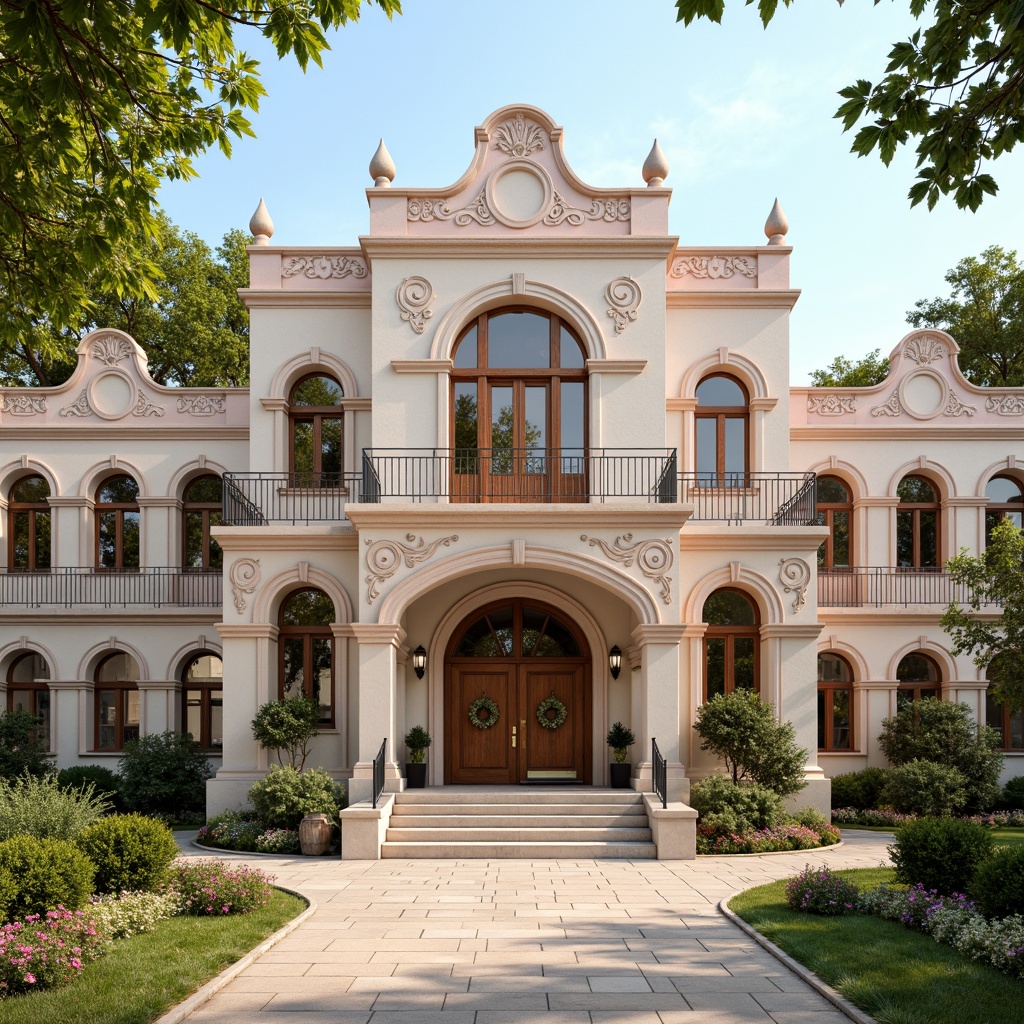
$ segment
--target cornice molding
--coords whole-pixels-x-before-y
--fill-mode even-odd
[[[776,290],[751,288],[743,290],[708,290],[667,291],[666,296],[666,305],[668,309],[697,307],[706,308],[758,307],[792,309],[802,293],[799,289]]]
[[[660,624],[642,623],[633,629],[630,635],[635,645],[641,647],[657,644],[662,645],[678,645],[687,629],[683,624],[669,623]]]
[[[276,625],[268,623],[235,623],[215,622],[215,627],[220,636],[224,639],[255,639],[276,640],[280,631]]]
[[[666,411],[671,412],[681,412],[686,413],[695,411],[698,403],[696,398],[680,397],[670,397],[666,399]]]
[[[666,260],[674,248],[676,238],[669,236],[614,236],[573,238],[563,236],[503,236],[454,239],[450,237],[362,236],[359,241],[368,260],[409,258],[441,260],[472,258],[482,259],[533,258],[541,259],[592,258],[606,259],[610,258]]]
[[[835,442],[851,440],[870,440],[889,443],[895,439],[904,440],[956,441],[972,444],[982,441],[1019,442],[1021,437],[1021,426],[1010,427],[964,421],[955,426],[936,426],[904,425],[892,419],[885,419],[874,424],[857,426],[843,425],[803,426],[795,425],[790,428],[791,441],[822,440]]]
[[[765,396],[767,397],[754,397],[749,400],[749,407],[751,411],[758,411],[769,412],[775,409],[779,401],[778,397]]]
[[[584,364],[588,372],[595,373],[630,375],[636,376],[643,373],[649,362],[644,359],[587,359]]]
[[[391,365],[394,372],[401,374],[426,374],[449,373],[453,370],[453,359],[417,359],[403,360],[391,359]]]
[[[803,639],[817,639],[824,628],[825,622],[819,622],[804,624],[771,623],[760,626],[760,635],[764,638]]]
[[[244,527],[226,526],[214,527],[212,533],[223,550],[235,552],[288,551],[327,551],[354,550],[358,548],[358,535],[349,527],[342,526],[320,527],[304,526],[278,526]]]
[[[305,291],[274,289],[238,289],[239,296],[247,308],[271,307],[290,308],[323,307],[358,308],[370,308],[372,304],[372,295],[371,291],[345,292],[327,290]]]
[[[145,428],[115,424],[106,427],[84,426],[81,420],[72,420],[61,424],[33,426],[27,424],[14,427],[4,424],[3,433],[5,440],[23,440],[28,441],[69,439],[109,441],[113,439],[158,442],[169,440],[249,440],[249,426],[229,427],[203,425],[200,421],[193,426],[169,426],[165,420],[147,420],[155,426]]]
[[[738,550],[771,550],[783,555],[805,555],[816,552],[823,539],[829,536],[828,526],[738,526],[721,523],[712,524],[691,520],[681,535],[680,548],[683,553],[689,550],[729,551]]]
[[[406,632],[402,626],[392,623],[364,623],[358,622],[345,624],[345,633],[353,638],[361,645],[389,645],[399,649],[406,637]]]

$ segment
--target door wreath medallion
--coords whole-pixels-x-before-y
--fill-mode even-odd
[[[536,710],[537,720],[542,727],[553,730],[558,728],[565,722],[568,712],[566,706],[553,694],[541,701]]]
[[[482,695],[470,705],[468,712],[470,722],[475,727],[482,730],[489,729],[497,723],[499,716],[499,709],[496,703],[486,695]]]

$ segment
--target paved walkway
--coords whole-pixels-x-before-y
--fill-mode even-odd
[[[845,1024],[848,1018],[717,913],[716,902],[735,891],[795,873],[809,862],[841,867],[874,867],[886,859],[887,836],[852,832],[840,848],[792,855],[702,858],[695,861],[360,861],[247,858],[276,875],[278,883],[315,899],[318,911],[188,1017],[189,1024],[748,1024]]]

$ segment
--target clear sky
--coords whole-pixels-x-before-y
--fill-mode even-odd
[[[763,223],[777,195],[789,218],[793,286],[803,290],[792,317],[791,382],[806,385],[809,371],[842,354],[854,359],[877,347],[886,355],[909,329],[904,319],[916,300],[946,294],[944,274],[961,259],[993,245],[1024,249],[1024,147],[990,167],[1001,189],[973,215],[944,198],[933,211],[910,207],[905,195],[914,179],[914,154],[900,153],[887,170],[875,156],[860,159],[848,152],[852,138],[833,117],[839,89],[859,78],[880,79],[890,45],[914,30],[905,0],[873,6],[871,0],[800,0],[763,30],[754,8],[729,0],[723,24],[677,25],[673,0],[403,0],[405,14],[390,22],[375,8],[367,8],[360,23],[333,34],[323,68],[301,73],[291,58],[281,63],[257,35],[240,37],[244,48],[260,59],[268,94],[253,122],[258,138],[237,142],[231,160],[214,151],[197,162],[200,178],[164,186],[160,202],[174,222],[215,244],[230,227],[244,228],[262,195],[276,225],[275,245],[352,245],[368,230],[367,165],[382,136],[397,166],[396,186],[440,187],[458,180],[474,153],[473,129],[498,107],[519,102],[540,106],[564,127],[568,162],[585,182],[602,187],[642,187],[641,166],[656,136],[671,165],[670,229],[687,245],[764,245]]]

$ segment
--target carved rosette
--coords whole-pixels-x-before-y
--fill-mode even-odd
[[[402,280],[396,291],[396,301],[401,312],[401,320],[409,323],[415,333],[422,334],[427,322],[434,313],[428,307],[435,297],[431,283],[423,276],[414,276]]]
[[[61,417],[87,417],[93,414],[86,389],[83,389],[81,393],[78,397],[72,404],[61,409],[59,413]]]
[[[46,401],[45,397],[26,395],[4,395],[2,402],[2,412],[17,416],[27,416],[46,412]]]
[[[642,300],[642,294],[639,284],[630,277],[621,277],[610,282],[605,291],[605,296],[611,307],[607,311],[607,315],[614,320],[616,334],[621,334],[629,323],[634,322],[638,319],[638,308]]]
[[[365,278],[368,272],[364,261],[358,257],[317,255],[319,256],[300,256],[292,257],[285,261],[282,268],[282,277],[288,278],[300,275],[310,279],[342,279],[350,276],[358,279]]]
[[[521,158],[527,157],[534,152],[544,148],[545,131],[542,127],[527,119],[523,113],[519,112],[511,119],[501,124],[493,131],[494,147],[512,157]]]
[[[234,604],[239,613],[245,612],[246,606],[245,595],[253,594],[260,580],[259,559],[243,558],[233,562],[229,572],[229,579],[232,589]]]
[[[165,409],[157,406],[150,402],[144,395],[140,393],[137,402],[131,414],[136,417],[163,417],[165,414]]]
[[[130,356],[133,350],[131,344],[124,338],[109,335],[103,337],[92,346],[92,353],[97,359],[109,366],[114,366]]]
[[[661,586],[660,596],[666,606],[671,603],[671,586],[672,578],[666,573],[672,567],[674,559],[671,542],[667,540],[651,540],[632,543],[633,533],[626,533],[615,538],[614,542],[610,543],[596,537],[589,537],[584,534],[579,538],[591,547],[599,547],[607,557],[622,564],[628,568],[635,563],[644,575]]]
[[[458,535],[451,535],[434,540],[428,544],[422,536],[418,538],[410,532],[406,537],[407,544],[389,540],[372,542],[367,540],[366,566],[370,573],[364,578],[368,586],[368,602],[372,604],[379,594],[380,585],[393,576],[403,563],[408,569],[425,561],[434,555],[440,546],[448,547],[453,543],[458,541]]]
[[[195,395],[177,398],[177,412],[186,413],[193,416],[204,417],[222,414],[226,411],[225,398],[220,396]]]
[[[780,567],[779,578],[785,592],[795,594],[793,605],[794,612],[798,611],[806,603],[807,591],[811,576],[811,571],[809,566],[803,559],[795,558],[780,559]]]
[[[911,360],[919,365],[925,365],[941,360],[946,354],[946,347],[938,338],[928,335],[911,338],[904,346],[904,354]]]
[[[680,257],[673,261],[669,273],[671,278],[681,278],[688,275],[698,279],[728,279],[737,274],[752,279],[757,277],[757,264],[754,258],[742,256],[713,256],[700,256]]]
[[[1002,416],[1019,416],[1024,415],[1024,396],[1009,394],[1005,394],[986,398],[986,411]]]
[[[631,215],[631,206],[629,200],[623,199],[593,200],[589,209],[572,207],[558,192],[554,190],[552,204],[542,222],[547,226],[557,226],[564,223],[572,227],[577,227],[588,221],[601,220],[610,223],[618,221],[629,222]]]
[[[952,390],[950,390],[944,412],[945,415],[958,417],[964,415],[970,417],[974,415],[976,411],[976,407],[963,404]]]
[[[856,412],[856,397],[851,395],[842,395],[832,393],[824,395],[809,395],[807,399],[807,411],[825,416],[837,416]]]
[[[870,408],[872,417],[884,416],[893,417],[897,417],[901,415],[903,410],[900,400],[898,389],[893,391],[892,395],[884,404]]]

